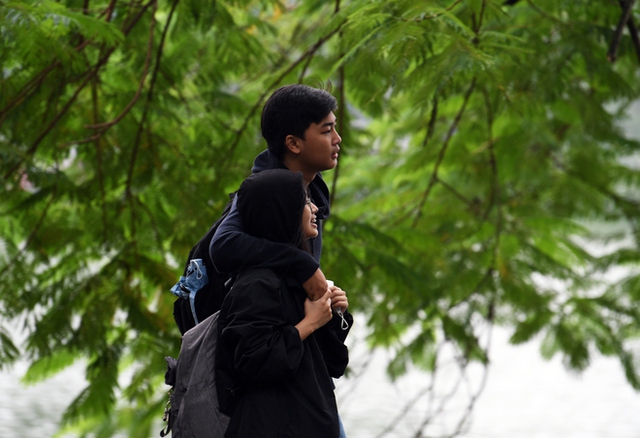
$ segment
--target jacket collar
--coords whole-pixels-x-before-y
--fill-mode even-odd
[[[319,172],[309,186],[310,197],[318,208],[317,217],[321,220],[326,220],[330,214],[330,209],[329,200],[330,198],[328,186]],[[255,158],[252,169],[252,173],[258,173],[263,170],[272,169],[287,169],[284,163],[276,156],[266,149]]]

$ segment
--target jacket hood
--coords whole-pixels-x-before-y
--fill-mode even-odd
[[[318,219],[325,220],[330,216],[329,193],[329,189],[321,174],[317,173],[316,177],[309,185],[309,193],[312,200],[318,209],[316,215]],[[276,156],[266,149],[255,158],[252,169],[252,174],[257,174],[263,171],[273,169],[287,169],[283,162]]]
[[[302,174],[298,172],[292,172],[286,169],[271,169],[250,175],[241,185],[238,192],[238,202],[237,207],[244,228],[250,235],[275,242],[291,244],[298,246],[302,239],[301,229],[302,213],[306,203],[306,191],[304,186]]]

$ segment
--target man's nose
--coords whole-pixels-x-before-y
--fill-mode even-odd
[[[341,143],[342,139],[338,132],[336,131],[335,130],[334,143],[339,145]]]

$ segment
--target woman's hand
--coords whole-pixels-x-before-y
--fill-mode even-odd
[[[349,305],[347,296],[345,291],[338,287],[337,286],[331,285],[329,289],[331,300],[331,305],[332,309],[339,309],[343,312],[347,310]]]
[[[307,298],[304,304],[305,317],[295,326],[298,330],[302,340],[306,339],[313,332],[328,323],[332,318],[332,301],[331,297],[332,293],[329,289],[320,299],[313,301]]]

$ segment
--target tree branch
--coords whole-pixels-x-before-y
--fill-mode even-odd
[[[131,164],[129,168],[125,188],[125,193],[128,197],[131,193],[131,187],[133,176],[133,170],[135,163],[139,146],[139,142],[144,124],[145,125],[148,113],[148,109],[151,102],[156,81],[162,54],[165,38],[175,10],[179,0],[174,0],[161,39],[156,55],[156,61],[149,89],[147,95],[145,106],[140,123],[139,123],[131,159]],[[158,4],[154,2],[154,13],[151,21],[155,22],[155,12]]]
[[[637,28],[634,21],[632,14],[627,21],[627,25],[635,51],[639,61],[640,61],[640,39]],[[619,3],[624,12],[625,6],[626,0],[619,0]]]
[[[482,219],[486,219],[495,205],[499,196],[499,183],[497,165],[495,154],[495,142],[492,128],[494,120],[493,110],[488,92],[487,92],[486,88],[483,88],[483,94],[485,101],[485,105],[487,109],[487,125],[489,157],[490,167],[492,173],[490,195],[486,210]]]
[[[494,141],[492,127],[494,119],[493,112],[487,92],[483,89],[488,115],[488,132],[489,142],[490,162],[492,177],[492,184],[490,198],[485,212],[480,220],[482,222],[486,221],[492,208],[498,204],[500,199],[499,192],[500,188],[499,183],[497,164],[495,157]],[[491,260],[483,276],[477,284],[469,294],[459,301],[451,306],[449,310],[470,299],[472,295],[480,291],[484,286],[492,277],[495,271],[498,257],[498,253],[501,237],[503,230],[503,219],[499,205],[496,219],[494,237]],[[492,310],[487,319],[493,320]]]
[[[621,41],[623,29],[627,26],[635,0],[621,0],[620,3],[622,7],[623,11],[615,30],[612,39],[607,56],[607,60],[612,63],[616,61],[618,47]]]
[[[422,214],[422,210],[428,198],[433,187],[437,181],[439,168],[443,160],[450,141],[453,136],[464,113],[467,104],[475,87],[476,81],[476,77],[474,77],[468,89],[465,94],[463,102],[448,131],[442,147],[440,150],[436,163],[427,187],[422,196],[421,200],[417,209],[417,213],[413,223],[412,227],[415,228]]]
[[[488,379],[489,370],[488,369],[488,364],[483,367],[482,381],[481,379],[480,386],[476,392],[471,395],[464,414],[461,417],[452,436],[456,436],[460,434],[465,423],[470,417],[474,406],[480,396],[484,390]],[[491,338],[491,334],[489,334],[488,344],[484,352],[488,354]],[[492,326],[490,325],[490,331]]]
[[[64,106],[61,111],[56,114],[52,120],[38,136],[30,148],[27,150],[26,155],[33,155],[36,151],[40,143],[66,113],[70,108],[77,98],[79,94],[90,80],[96,75],[99,70],[106,62],[114,50],[113,47],[103,56],[89,73],[85,77],[81,83],[76,89],[71,97]],[[4,179],[8,179],[19,167],[22,163],[17,163],[4,175]]]
[[[2,126],[8,112],[17,104],[23,101],[26,96],[30,94],[31,91],[37,89],[42,83],[49,73],[56,68],[63,64],[59,61],[55,61],[38,73],[24,85],[20,92],[8,102],[6,106],[0,110],[0,126]],[[74,48],[75,52],[79,52],[89,45],[90,41],[86,40]]]
[[[117,0],[110,0],[109,5],[103,11],[99,16],[106,15],[105,21],[110,22],[112,17],[113,11],[115,9],[115,5]]]
[[[436,366],[432,374],[430,383],[419,391],[417,393],[414,397],[407,401],[402,409],[388,424],[375,438],[381,438],[391,433],[399,425],[401,421],[415,406],[418,401],[426,395],[434,394],[435,390],[435,387],[437,368]],[[438,351],[442,348],[442,344],[438,345],[435,355],[437,359],[439,356]],[[432,415],[427,414],[430,420]]]
[[[148,115],[148,110],[152,99],[163,50],[165,38],[173,16],[174,12],[179,0],[174,0],[162,34],[156,55],[156,61],[153,72],[142,117],[138,125],[127,176],[125,187],[125,196],[130,205],[131,215],[131,222],[133,242],[135,246],[134,250],[137,251],[137,246],[135,243],[135,237],[136,231],[135,222],[134,201],[132,196],[131,187],[133,179],[133,173],[139,149],[142,134]],[[153,0],[152,28],[154,26],[157,7],[157,1]]]
[[[479,13],[479,18],[476,23],[475,11],[471,16],[472,26],[473,31],[476,35],[473,42],[476,46],[479,41],[479,31],[482,25],[484,18],[485,11],[486,5],[486,0],[483,0],[481,6],[480,15]]]
[[[439,184],[443,186],[446,190],[450,191],[453,195],[465,204],[466,204],[471,211],[480,218],[481,221],[485,220],[482,213],[479,209],[479,202],[475,202],[469,199],[463,195],[452,186],[443,180],[439,177],[436,177]]]
[[[133,107],[140,97],[148,72],[151,60],[151,55],[153,48],[153,40],[156,20],[155,19],[155,11],[157,7],[157,1],[153,0],[154,8],[154,13],[151,21],[148,44],[146,56],[142,76],[140,80],[139,85],[133,98],[121,113],[114,119],[108,122],[104,122],[99,124],[85,125],[85,128],[90,129],[103,129],[105,130],[118,123]]]
[[[61,61],[55,61],[43,69],[24,85],[22,89],[5,107],[0,110],[0,127],[3,123],[9,110],[18,103],[22,101],[33,89],[37,88],[52,70],[62,65]],[[99,18],[106,14],[106,18],[105,21],[110,22],[111,20],[113,10],[115,6],[116,0],[111,0],[109,4],[98,16]],[[77,52],[80,52],[92,42],[89,40],[85,40],[73,49]],[[88,0],[85,0],[84,14],[87,14]]]
[[[460,351],[460,355],[454,359],[460,370],[460,376],[449,392],[443,395],[443,397],[438,401],[439,405],[436,410],[426,414],[424,419],[418,428],[413,436],[415,438],[422,438],[424,429],[439,415],[443,413],[447,405],[453,398],[457,394],[462,382],[467,380],[466,375],[468,360],[464,352]],[[466,421],[467,421],[469,413],[467,411],[458,422],[458,427]],[[472,396],[471,407],[479,394],[479,392],[474,399]],[[456,431],[454,434],[448,435],[451,437],[455,436],[460,432]],[[451,341],[444,341],[443,344],[445,344]],[[453,346],[457,346],[454,342]],[[434,403],[432,399],[430,403]],[[430,393],[433,394],[435,390]]]
[[[65,115],[80,93],[91,79],[95,76],[103,65],[107,62],[111,55],[115,51],[115,47],[111,47],[86,76],[67,103],[63,108],[47,126],[44,130],[36,139],[34,143],[28,150],[26,155],[33,155],[36,151],[39,144],[49,133],[61,118]],[[151,0],[148,4],[147,3],[122,31],[125,36],[130,32],[151,4],[155,4],[156,0]],[[8,179],[19,167],[21,163],[17,163],[4,175],[4,179]],[[115,4],[115,0],[111,1],[110,6]],[[107,19],[110,19],[110,14],[108,14]]]

